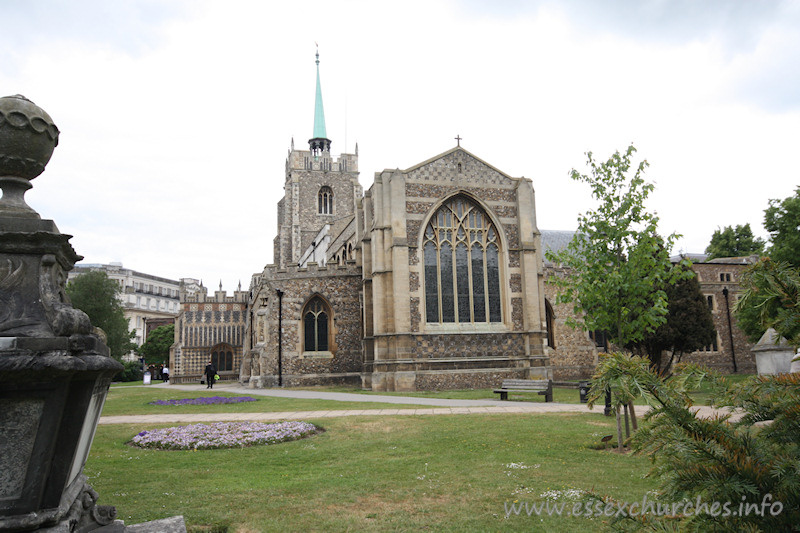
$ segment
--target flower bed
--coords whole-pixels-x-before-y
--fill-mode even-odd
[[[167,405],[171,406],[180,405],[203,405],[226,404],[257,401],[255,398],[249,397],[229,397],[216,396],[212,397],[204,397],[183,399],[171,400],[159,400],[148,403],[155,405]]]
[[[288,421],[277,423],[225,422],[174,427],[141,432],[132,439],[131,444],[144,448],[176,450],[197,450],[242,447],[271,444],[300,439],[317,433],[319,429],[311,423],[296,421]]]

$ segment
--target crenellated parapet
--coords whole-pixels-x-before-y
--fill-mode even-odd
[[[289,266],[282,268],[277,265],[267,265],[264,270],[261,276],[262,281],[284,278],[313,278],[324,275],[329,276],[346,275],[344,276],[361,275],[361,269],[355,260],[347,260],[341,264],[335,263],[329,263],[325,265],[319,265],[313,262],[309,262],[306,266],[302,267],[298,266]]]
[[[345,153],[335,157],[328,152],[324,152],[319,155],[314,155],[310,150],[290,150],[287,156],[286,165],[287,176],[291,171],[306,170],[326,171],[335,172],[358,172],[358,155]]]
[[[210,295],[205,292],[198,292],[194,294],[181,294],[181,303],[247,303],[249,294],[248,291],[234,291],[233,296],[228,296],[227,291],[215,291],[213,295]]]

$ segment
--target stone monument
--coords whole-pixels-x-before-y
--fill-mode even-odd
[[[72,307],[65,292],[66,273],[81,259],[69,243],[70,236],[61,234],[52,220],[43,220],[24,200],[24,193],[33,186],[29,183],[43,172],[58,142],[59,131],[48,114],[26,98],[18,95],[0,98],[0,250],[0,532],[35,531],[54,533],[72,533],[126,531],[126,526],[115,519],[116,511],[113,507],[97,505],[98,495],[88,484],[83,471],[112,376],[122,369],[122,365],[109,356],[109,349],[95,332],[86,314]]]
[[[768,328],[756,345],[752,347],[752,351],[755,356],[758,375],[772,375],[786,373],[791,373],[791,368],[792,360],[795,355],[795,350],[788,342],[785,338],[779,336],[773,328]]]

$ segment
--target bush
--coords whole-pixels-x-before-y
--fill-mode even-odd
[[[123,362],[124,368],[122,371],[115,375],[112,381],[119,382],[141,381],[143,378],[142,365],[137,361],[132,362]]]
[[[663,380],[650,370],[641,370],[625,379],[637,388],[653,409],[645,416],[646,422],[633,438],[633,450],[650,455],[654,463],[653,474],[662,480],[658,498],[665,502],[728,503],[730,507],[728,515],[708,511],[651,517],[646,525],[637,519],[624,518],[615,524],[622,528],[658,531],[798,531],[797,525],[800,521],[800,445],[800,373],[757,377],[738,385],[730,384],[722,376],[688,364],[684,369],[669,380]],[[715,391],[715,406],[737,408],[744,416],[735,422],[728,416],[707,419],[695,417],[685,390],[695,388],[700,379],[708,379]]]

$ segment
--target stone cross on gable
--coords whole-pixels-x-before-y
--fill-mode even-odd
[[[454,139],[457,140],[457,146],[460,147],[460,140],[462,140],[462,138],[457,133],[457,137]]]

